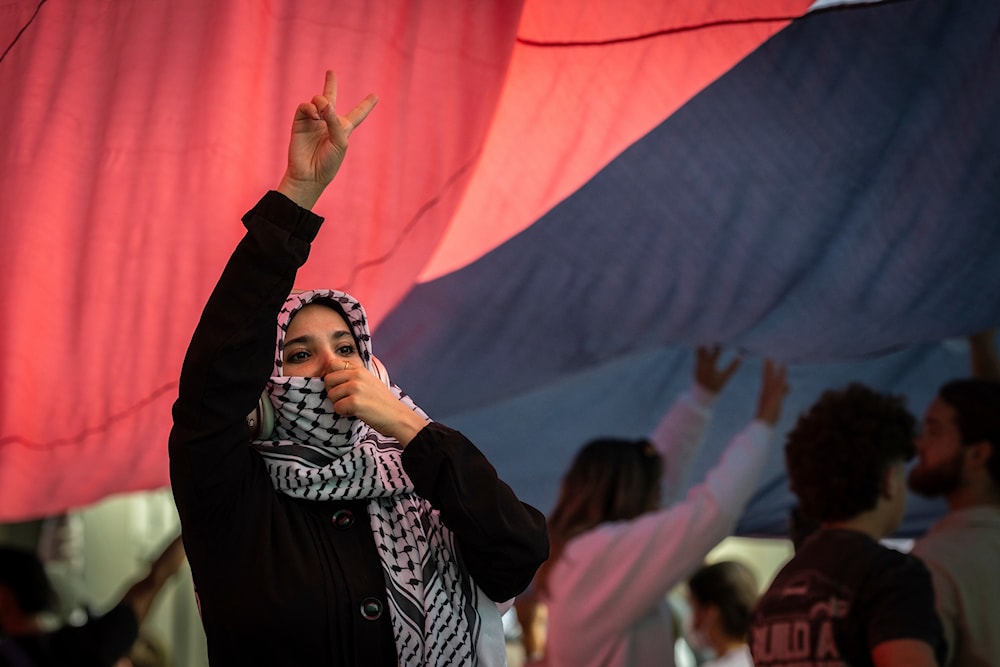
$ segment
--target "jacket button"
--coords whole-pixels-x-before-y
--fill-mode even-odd
[[[342,530],[345,530],[353,526],[355,520],[352,511],[346,509],[342,509],[335,512],[332,517],[332,521],[335,527]]]
[[[377,620],[382,614],[382,604],[377,598],[370,597],[363,600],[360,608],[362,616],[367,620]]]

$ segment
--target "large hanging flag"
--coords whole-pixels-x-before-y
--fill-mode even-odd
[[[719,342],[749,359],[721,399],[715,423],[686,483],[696,482],[754,410],[760,358],[790,362],[792,389],[780,432],[825,388],[856,380],[905,394],[920,412],[943,380],[968,372],[962,336],[1000,322],[1000,169],[996,155],[1000,109],[1000,8],[985,0],[960,4],[927,0],[839,4],[784,0],[660,3],[556,0],[494,3],[290,2],[58,3],[32,0],[9,3],[0,11],[0,86],[8,94],[0,112],[5,138],[0,147],[0,266],[4,267],[0,296],[11,321],[0,333],[0,521],[38,517],[89,504],[110,494],[167,485],[166,439],[181,358],[204,301],[242,230],[238,217],[280,178],[292,111],[314,93],[328,66],[339,71],[341,105],[378,92],[381,103],[354,137],[345,167],[316,210],[328,218],[298,286],[345,288],[365,302],[375,324],[375,348],[399,383],[439,420],[461,428],[487,452],[514,489],[543,509],[551,507],[562,470],[583,440],[600,435],[643,436],[689,381],[693,346]],[[744,533],[779,533],[790,504],[778,443],[765,481],[739,526]],[[912,502],[905,530],[917,533],[941,507]]]

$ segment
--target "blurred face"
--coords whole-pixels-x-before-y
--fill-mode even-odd
[[[689,592],[688,596],[688,600],[691,611],[691,626],[693,630],[703,633],[706,631],[706,615],[707,610],[706,606],[699,602],[697,598]]]
[[[286,332],[282,352],[283,374],[288,377],[320,377],[334,370],[343,369],[346,361],[354,368],[365,368],[349,326],[339,313],[326,305],[311,304],[303,307],[293,317]]]
[[[717,619],[716,607],[703,604],[689,591],[687,597],[691,613],[685,629],[685,637],[692,650],[699,654],[704,654],[711,648],[710,641],[711,626]]]
[[[916,442],[918,459],[909,476],[909,487],[919,494],[930,497],[948,494],[958,488],[961,482],[965,451],[961,441],[961,435],[956,423],[954,409],[937,397],[926,412],[923,423],[923,428]]]

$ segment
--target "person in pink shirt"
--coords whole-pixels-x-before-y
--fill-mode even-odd
[[[595,440],[582,447],[564,477],[557,503],[548,520],[552,556],[539,571],[535,584],[549,614],[545,658],[550,667],[637,667],[674,665],[675,620],[665,596],[698,568],[709,551],[730,533],[759,481],[787,389],[785,368],[765,361],[756,417],[734,438],[703,482],[691,489],[683,500],[663,505],[660,499],[670,500],[679,489],[691,457],[704,437],[714,399],[735,371],[738,361],[719,368],[719,349],[698,348],[693,388],[678,399],[648,440],[633,441],[610,438]]]

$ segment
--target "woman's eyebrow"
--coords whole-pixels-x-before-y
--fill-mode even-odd
[[[315,338],[310,334],[304,334],[295,338],[284,341],[284,346],[289,346],[294,344],[311,342]]]
[[[303,335],[285,341],[283,346],[287,347],[296,344],[313,342],[316,338],[311,334],[303,334]],[[352,337],[351,331],[343,330],[336,330],[330,334],[331,339],[336,340],[346,337]]]

